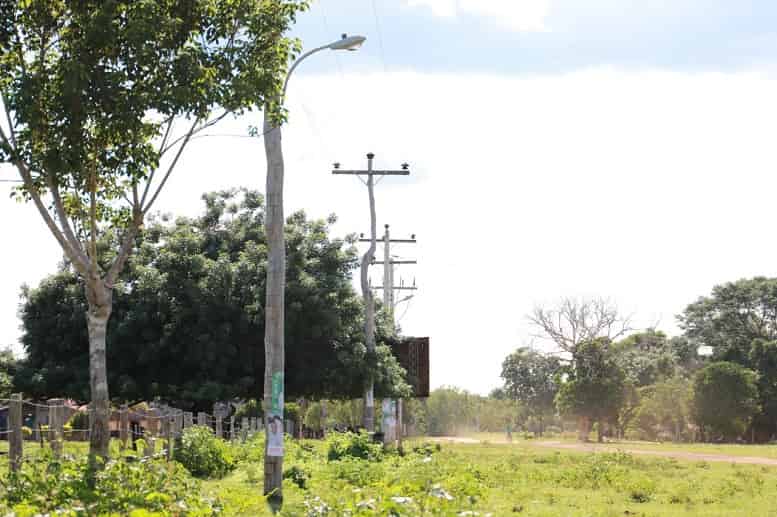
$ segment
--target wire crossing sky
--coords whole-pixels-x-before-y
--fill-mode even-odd
[[[688,0],[645,2],[614,0],[389,0],[377,2],[320,0],[298,19],[294,32],[309,50],[349,33],[368,36],[360,52],[322,52],[304,62],[291,79],[288,92],[289,124],[284,130],[287,212],[302,209],[314,217],[337,213],[336,234],[368,232],[368,207],[361,183],[335,180],[329,173],[335,160],[346,170],[362,167],[365,153],[374,151],[376,168],[393,169],[408,161],[414,174],[405,179],[386,178],[376,190],[378,225],[391,224],[392,235],[417,234],[418,245],[395,252],[420,264],[397,269],[395,280],[417,278],[420,289],[400,323],[406,335],[431,336],[432,388],[451,383],[483,394],[500,383],[501,362],[508,353],[532,340],[526,315],[536,303],[554,302],[564,295],[612,297],[642,327],[655,324],[671,334],[678,332],[674,316],[716,284],[749,276],[777,274],[777,244],[772,238],[773,192],[777,191],[773,146],[777,105],[777,4],[768,1]],[[218,125],[188,150],[158,203],[159,211],[185,215],[200,213],[202,192],[239,186],[264,189],[265,162],[261,141],[246,137],[249,125],[259,126],[260,113]],[[11,246],[0,258],[0,342],[20,351],[17,311],[21,283],[35,284],[54,270],[62,255],[31,205],[20,205],[7,198],[13,183],[0,183],[0,217]],[[0,167],[0,179],[14,178],[11,167]]]

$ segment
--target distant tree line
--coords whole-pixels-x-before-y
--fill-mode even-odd
[[[529,415],[541,420],[558,416],[575,420],[580,439],[586,440],[594,428],[600,441],[607,436],[679,441],[741,441],[764,442],[774,439],[777,430],[777,279],[758,277],[716,286],[710,295],[691,304],[677,317],[684,334],[671,338],[654,328],[632,334],[628,322],[608,300],[565,300],[556,307],[536,309],[530,317],[543,337],[550,338],[559,349],[547,354],[527,347],[520,348],[506,358],[502,367],[503,392]],[[701,356],[698,352],[702,346],[712,353]]]

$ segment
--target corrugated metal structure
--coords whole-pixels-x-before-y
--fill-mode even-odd
[[[429,370],[430,366],[429,355],[429,346],[430,341],[429,337],[403,337],[392,343],[392,351],[402,367],[408,372],[408,381],[413,388],[413,397],[418,398],[425,398],[429,396],[430,387],[429,378]]]

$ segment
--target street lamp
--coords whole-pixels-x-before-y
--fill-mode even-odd
[[[285,257],[283,191],[284,165],[282,150],[280,124],[270,115],[269,102],[264,109],[263,133],[267,165],[266,190],[265,228],[268,253],[265,313],[265,340],[264,405],[265,429],[269,429],[270,421],[278,419],[283,424],[285,351],[284,335],[285,277]],[[283,440],[270,440],[269,433],[265,448],[264,494],[270,496],[268,500],[273,507],[282,503]],[[363,36],[348,36],[343,34],[341,39],[302,54],[289,68],[278,103],[283,102],[290,76],[299,64],[309,56],[325,49],[355,51],[367,39]]]
[[[341,39],[335,41],[331,43],[311,50],[303,54],[293,63],[288,72],[284,82],[283,95],[285,95],[286,90],[289,79],[292,73],[299,64],[305,59],[311,55],[323,50],[329,49],[332,50],[340,50],[355,51],[360,48],[366,39],[366,37],[359,35],[353,36],[349,36],[346,34],[342,34]]]

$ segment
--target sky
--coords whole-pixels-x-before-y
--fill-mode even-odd
[[[293,32],[308,49],[323,45],[345,33],[366,35],[367,41],[359,52],[324,51],[309,58],[293,73],[288,92],[289,123],[283,128],[287,213],[302,209],[315,218],[337,213],[336,236],[369,231],[367,189],[355,178],[330,175],[333,161],[347,168],[365,168],[367,151],[375,153],[376,168],[398,168],[403,161],[410,163],[410,177],[386,177],[376,188],[378,225],[390,224],[393,237],[417,236],[417,245],[394,245],[392,252],[419,265],[399,267],[395,275],[420,287],[413,299],[396,310],[404,334],[431,337],[431,386],[453,385],[483,394],[500,385],[501,362],[509,352],[532,342],[534,331],[525,317],[535,305],[555,304],[563,297],[608,297],[640,328],[655,325],[671,334],[679,334],[675,316],[718,283],[759,275],[777,276],[777,241],[773,236],[775,172],[774,134],[777,111],[777,4],[764,0],[631,0],[320,0],[300,16]],[[191,145],[158,202],[158,211],[197,216],[202,192],[239,186],[264,189],[265,165],[262,142],[242,137],[261,116],[256,113],[225,122]],[[8,199],[9,185],[0,182],[0,214],[6,239],[0,262],[0,342],[20,351],[17,311],[21,283],[34,285],[54,270],[62,254],[32,207]],[[13,178],[14,170],[0,167],[0,178]]]

